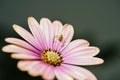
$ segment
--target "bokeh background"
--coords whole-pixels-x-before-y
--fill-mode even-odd
[[[120,29],[120,0],[0,0],[0,49],[5,45],[8,44],[4,42],[4,38],[11,36],[12,37],[19,37],[13,30],[11,26],[14,24],[17,24],[22,26],[28,30],[27,19],[30,15],[34,17],[39,21],[42,17],[46,17],[52,20],[52,21],[57,19],[63,22],[63,24],[68,23],[72,24],[74,26],[75,34],[73,38],[74,39],[80,38],[85,39],[86,39],[90,42],[92,46],[98,46],[101,50],[100,54],[96,56],[103,58],[105,61],[105,63],[101,65],[85,67],[91,71],[97,76],[98,80],[120,80]],[[0,50],[0,76],[0,80],[42,80],[42,78],[40,77],[33,77],[29,76],[26,72],[22,72],[18,70],[16,66],[17,60],[10,58],[10,55],[5,53]]]

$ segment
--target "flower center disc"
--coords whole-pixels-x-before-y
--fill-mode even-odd
[[[59,54],[50,50],[45,50],[42,54],[41,59],[45,62],[52,65],[56,66],[60,65],[61,61],[62,63],[61,56]]]

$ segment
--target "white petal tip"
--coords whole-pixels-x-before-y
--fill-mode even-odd
[[[49,20],[49,19],[44,17],[42,18],[40,19],[42,20]]]
[[[28,21],[31,20],[35,20],[35,18],[31,16],[29,18],[28,16]]]
[[[100,49],[96,47],[95,50],[95,52],[99,53],[100,51]]]
[[[3,46],[2,51],[5,52],[5,48]]]
[[[12,26],[14,30],[17,30],[15,29],[19,27],[19,26],[15,24],[12,25]]]
[[[45,21],[46,23],[46,21],[49,22],[51,22],[48,18],[42,17],[44,18],[41,18],[40,22],[44,21],[43,22]]]
[[[104,60],[102,58],[100,61],[100,64],[103,64],[104,62]]]
[[[2,50],[4,52],[10,53],[11,51],[11,47],[12,49],[16,46],[14,45],[7,45],[3,47]]]
[[[9,55],[12,57],[10,58],[16,58],[14,54]]]
[[[63,26],[61,22],[59,20],[55,20],[54,22],[53,20],[53,24],[60,25],[58,26]]]
[[[53,23],[63,24],[58,20],[54,20],[56,21],[53,21]]]
[[[101,50],[97,47],[93,47],[94,49],[94,53],[96,53],[94,56],[98,54],[100,51]]]
[[[72,27],[72,25],[70,24],[65,24],[64,27]]]
[[[8,42],[9,40],[9,38],[5,38],[4,41]]]
[[[2,49],[3,52],[7,52],[8,50],[7,46],[4,46]]]
[[[23,66],[20,61],[17,63],[17,68],[22,71],[28,71],[24,69]]]
[[[104,63],[104,60],[100,58],[99,57],[96,61],[98,62],[95,64],[92,65],[99,65]]]
[[[16,27],[18,25],[14,24],[13,23],[12,27]]]
[[[27,18],[35,18],[31,16],[30,16]]]

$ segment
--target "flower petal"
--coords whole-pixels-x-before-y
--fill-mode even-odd
[[[34,77],[34,76],[38,76],[42,75],[47,67],[48,66],[42,63],[44,62],[38,61],[34,61],[22,60],[23,61],[19,61],[17,65],[18,68],[22,71],[28,71],[28,74]]]
[[[69,52],[68,53],[69,55],[63,57],[67,58],[65,59],[74,57],[77,58],[81,58],[79,57],[83,58],[87,58],[92,57],[96,55],[100,52],[99,48],[91,46],[90,47],[86,47],[82,49],[78,48],[79,49],[72,50]]]
[[[2,49],[2,51],[10,53],[18,53],[27,54],[35,56],[39,56],[38,53],[35,53],[31,51],[21,47],[14,45],[6,45],[8,46],[4,46]]]
[[[58,67],[56,67],[55,70],[55,74],[58,79],[59,80],[73,80],[73,78],[65,73]]]
[[[31,67],[32,68],[28,70],[28,73],[32,76],[42,76],[42,78],[44,73],[45,73],[48,66],[48,65],[44,63],[41,61],[39,61],[39,63]]]
[[[65,66],[68,64],[61,64],[61,67],[60,68],[67,74],[71,76],[76,80],[87,80],[89,79],[85,76],[87,75],[84,75],[80,72],[77,71],[72,68],[70,69],[71,68],[67,67],[71,65]]]
[[[61,48],[66,46],[71,40],[73,36],[74,32],[73,26],[69,24],[65,24],[64,27],[60,21],[55,21],[54,20],[53,25],[55,28],[55,32],[54,45],[55,50],[58,50],[58,52]]]
[[[66,46],[68,47],[66,47],[62,50],[60,52],[62,56],[64,55],[65,56],[69,55],[71,51],[73,51],[74,49],[74,51],[82,49],[89,46],[89,42],[85,40],[81,39],[76,39],[78,40],[75,40],[71,42]]]
[[[53,36],[54,31],[53,33],[54,30],[52,26],[52,24],[50,20],[46,18],[42,18],[40,21],[40,27],[44,34],[46,39],[47,44],[47,48],[48,48],[52,47],[52,43],[54,35]]]
[[[42,69],[40,68],[45,66],[42,66],[42,62],[41,61],[37,61],[36,64],[35,64],[29,68],[28,73],[29,74],[34,77],[39,76],[40,76],[40,73],[37,71],[40,71]],[[22,63],[21,62],[21,64],[22,64]]]
[[[42,49],[42,51],[45,47],[46,49],[46,40],[44,35],[40,28],[40,26],[38,22],[32,17],[29,17],[28,20],[28,24],[31,31],[33,35],[38,41],[41,46],[40,45],[40,49]]]
[[[54,29],[54,33],[56,36],[62,33],[63,27],[62,23],[60,21],[56,20],[54,22],[53,20],[53,24],[52,22]]]
[[[57,20],[56,20],[52,23],[53,29],[54,27],[54,32],[53,45],[53,50],[57,50],[57,49],[59,45],[59,43],[61,43],[59,40],[58,36],[61,34],[63,27],[63,26],[61,22]]]
[[[54,67],[50,65],[45,69],[45,72],[44,72],[42,77],[46,80],[53,80],[55,76],[54,71]]]
[[[11,54],[11,57],[17,59],[25,59],[23,60],[28,59],[41,59],[37,56],[35,56],[28,54],[18,53],[15,53]]]
[[[27,31],[23,28],[15,24],[14,23],[13,28],[22,38],[23,38],[28,42],[38,49],[39,50],[40,50],[39,45],[40,47],[38,40],[37,40]]]
[[[24,60],[26,61],[22,60],[18,62],[17,67],[22,71],[26,71],[30,70],[32,66],[35,66],[33,65],[39,62],[40,61],[32,61]]]
[[[102,64],[104,62],[103,59],[98,58],[94,57],[88,58],[80,58],[72,57],[74,58],[65,59],[64,57],[63,62],[64,63],[65,63],[77,65],[93,65]]]
[[[47,65],[43,64],[43,62],[41,61],[37,61],[39,62],[34,61],[33,66],[31,66],[28,70],[28,74],[29,74],[34,77],[37,76],[43,75],[43,72],[44,74],[46,67],[47,69]]]
[[[6,42],[14,44],[22,47],[28,49],[37,53],[38,53],[40,52],[28,43],[20,39],[16,38],[6,38],[5,40]]]
[[[74,32],[73,26],[69,24],[65,24],[63,28],[62,35],[63,33],[63,38],[64,46],[65,46],[72,40]]]
[[[89,71],[88,70],[81,67],[79,67],[71,65],[66,64],[62,64],[62,66],[60,66],[65,68],[61,68],[65,70],[63,71],[67,73],[68,74],[72,74],[76,79],[77,77],[77,80],[97,80],[95,76],[93,75],[95,74],[93,74]],[[81,78],[82,78],[83,79],[81,79]],[[86,78],[87,79],[85,79],[85,78]]]

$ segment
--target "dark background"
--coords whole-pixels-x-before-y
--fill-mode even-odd
[[[1,50],[2,46],[8,44],[4,42],[4,38],[5,38],[10,36],[19,37],[13,30],[11,26],[13,25],[11,24],[17,24],[23,26],[24,26],[24,28],[28,29],[27,20],[28,17],[31,16],[35,17],[38,21],[43,17],[46,17],[52,20],[52,21],[57,19],[61,21],[65,24],[65,23],[69,23],[73,25],[74,27],[75,32],[73,40],[74,39],[81,38],[86,39],[94,46],[98,46],[101,50],[100,54],[96,56],[103,58],[105,61],[105,63],[101,65],[85,67],[94,73],[97,76],[98,80],[120,80],[120,29],[120,0],[69,0],[0,0],[0,48]],[[17,60],[12,59],[9,54],[4,53],[0,50],[0,80],[43,80],[39,77],[34,78],[30,76],[25,72],[22,72],[18,70],[16,66]]]

